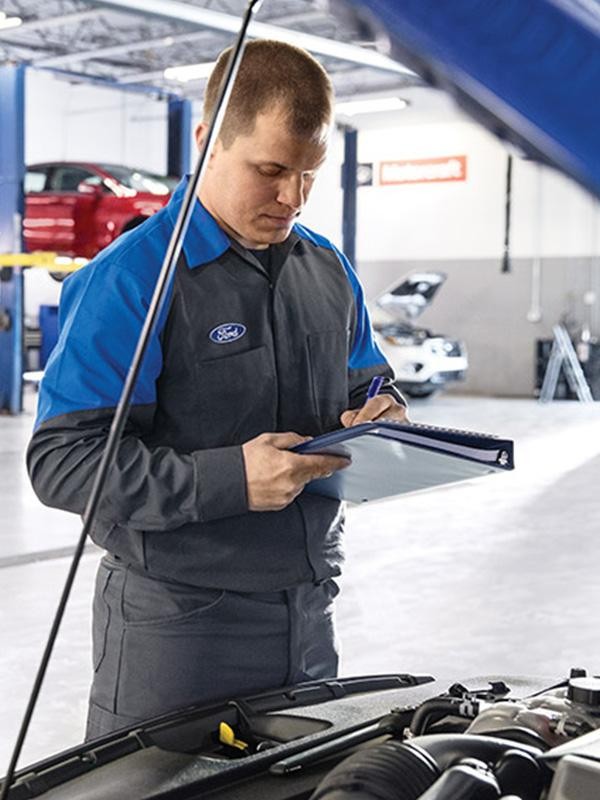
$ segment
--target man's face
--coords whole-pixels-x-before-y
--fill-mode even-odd
[[[319,135],[311,139],[299,138],[289,131],[279,108],[257,115],[254,129],[250,134],[237,136],[229,148],[225,148],[219,139],[215,145],[200,193],[201,201],[225,231],[246,247],[260,249],[285,240],[306,202],[318,170],[326,157],[328,129],[325,125]],[[206,132],[206,125],[200,124],[195,132],[200,145]]]

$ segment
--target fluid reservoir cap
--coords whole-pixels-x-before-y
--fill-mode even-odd
[[[600,678],[594,677],[578,677],[569,679],[568,698],[574,702],[596,707],[600,707]]]

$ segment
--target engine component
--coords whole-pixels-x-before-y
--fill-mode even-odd
[[[507,755],[517,750],[531,760],[530,774],[534,775],[533,787],[542,783],[539,777],[541,769],[535,762],[535,757],[541,754],[541,750],[494,737],[457,734],[432,734],[416,737],[406,742],[389,741],[351,756],[339,764],[322,782],[310,800],[423,800],[492,800],[499,797],[514,783],[516,767],[511,765]],[[461,763],[463,768],[454,771],[448,779],[444,777]],[[498,780],[502,775],[505,780],[505,786]],[[478,763],[475,770],[473,759]],[[539,794],[532,798],[538,800]]]
[[[544,784],[542,769],[540,765],[531,754],[517,749],[507,750],[496,764],[495,773],[497,780],[505,795],[516,795],[522,800],[536,800],[540,797]]]
[[[547,800],[597,800],[600,783],[600,763],[576,756],[567,756],[559,762],[549,795]]]
[[[488,705],[487,709],[482,704],[480,712],[468,728],[468,733],[494,733],[498,735],[507,735],[507,730],[517,728],[526,729],[537,734],[548,745],[553,747],[593,730],[600,728],[600,717],[597,712],[600,707],[600,678],[577,676],[570,678],[567,683],[536,696],[517,701],[508,700]]]
[[[392,740],[371,749],[358,752],[346,759],[329,773],[312,795],[311,800],[343,800],[350,797],[354,800],[417,800],[437,779],[442,774],[435,762],[426,751],[410,747],[400,742]]]
[[[497,800],[501,793],[500,787],[493,773],[484,762],[473,759],[465,759],[450,768],[421,796],[421,800]]]
[[[512,697],[510,688],[502,682],[491,682],[487,689],[469,689],[460,684],[453,684],[446,693],[426,700],[415,710],[408,729],[393,732],[395,738],[354,754],[338,765],[318,786],[311,800],[495,800],[502,797],[523,800],[590,800],[599,796],[600,759],[593,748],[600,733],[600,678],[590,677],[582,670],[573,670],[568,680],[532,696],[516,699]],[[581,753],[595,759],[591,764],[579,757],[578,742]]]

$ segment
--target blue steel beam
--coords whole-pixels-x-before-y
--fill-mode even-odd
[[[449,91],[468,112],[498,136],[512,142],[537,159],[557,167],[600,197],[600,5],[572,0],[336,0],[345,13],[352,8],[368,25],[382,28],[391,42],[393,55],[434,85]]]
[[[167,173],[169,175],[181,177],[189,172],[191,168],[191,129],[192,107],[191,101],[172,96],[168,100],[168,140]]]
[[[344,161],[342,169],[343,211],[342,233],[343,241],[343,250],[352,264],[356,267],[356,235],[357,213],[357,173],[358,161],[357,156],[358,134],[356,129],[348,127],[344,129]]]
[[[25,67],[21,65],[0,66],[0,253],[21,251],[21,223],[24,207],[23,194],[24,164],[24,93]],[[0,271],[0,409],[17,415],[22,409],[23,335],[23,276],[20,268],[6,268]]]

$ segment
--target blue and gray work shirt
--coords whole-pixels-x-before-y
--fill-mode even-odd
[[[92,539],[103,548],[153,575],[200,586],[242,591],[271,591],[340,574],[342,516],[339,502],[305,492],[279,512],[249,512],[241,444],[264,432],[292,431],[314,436],[339,427],[340,412],[363,404],[371,377],[382,374],[387,378],[383,391],[394,393],[393,374],[374,340],[361,287],[349,262],[328,240],[297,224],[284,244],[272,246],[278,266],[271,274],[250,251],[231,240],[197,200],[166,307],[141,369],[125,434],[109,477]],[[28,452],[29,472],[37,495],[48,505],[82,514],[185,189],[183,180],[167,206],[137,228],[122,236],[64,283],[61,300],[59,341],[49,360],[40,389],[38,417]]]

